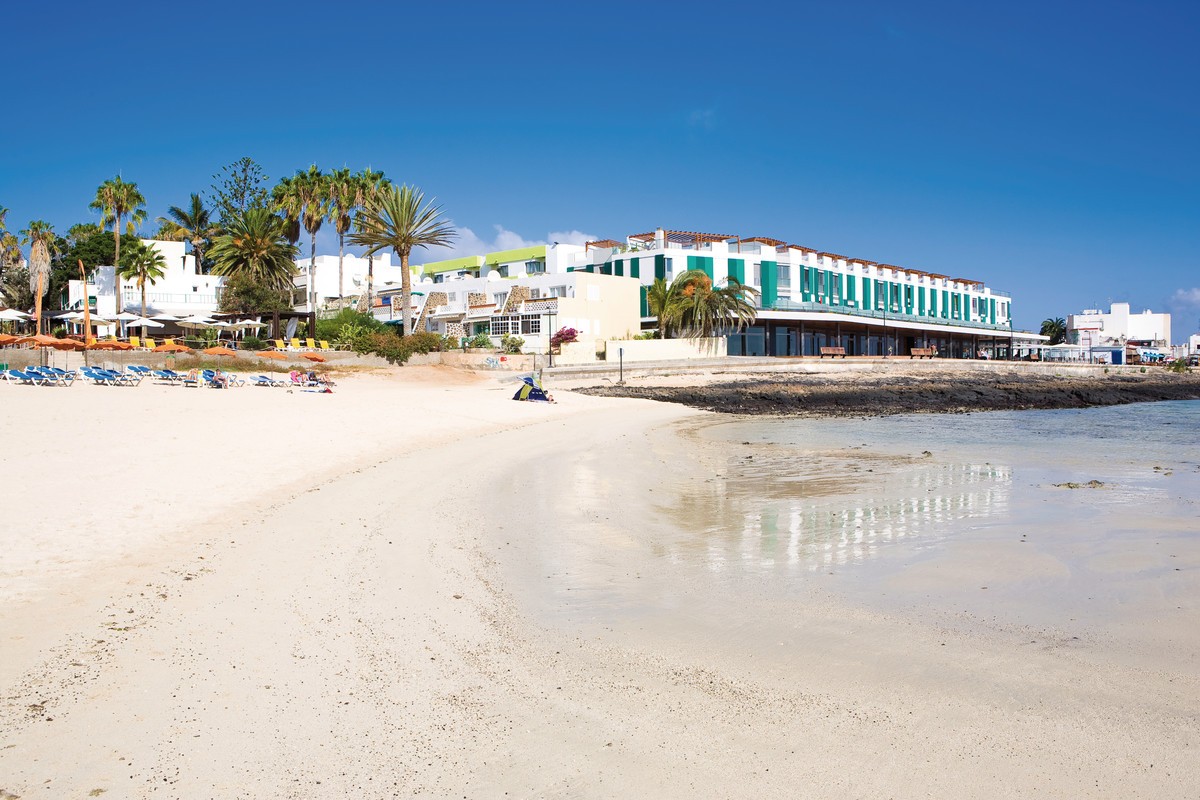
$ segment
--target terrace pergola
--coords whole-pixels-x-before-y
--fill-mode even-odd
[[[669,244],[674,244],[682,246],[690,244],[698,248],[700,244],[734,241],[741,241],[737,235],[717,234],[684,231],[662,230],[664,241]],[[647,232],[628,236],[629,240],[648,243],[654,242],[660,231]]]

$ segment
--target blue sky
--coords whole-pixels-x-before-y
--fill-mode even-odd
[[[615,238],[659,227],[777,238],[851,256],[974,278],[1013,295],[1018,326],[1036,328],[1042,319],[1118,301],[1173,312],[1176,341],[1200,326],[1200,48],[1200,3],[764,3],[444,4],[291,3],[122,4],[112,7],[52,2],[7,10],[5,52],[9,115],[0,129],[0,198],[14,230],[39,217],[61,227],[94,218],[86,208],[99,183],[117,173],[141,186],[152,218],[209,186],[221,166],[248,154],[274,179],[315,162],[323,168],[371,166],[436,196],[463,232],[462,250],[584,234]],[[318,249],[332,252],[335,239],[322,233]]]

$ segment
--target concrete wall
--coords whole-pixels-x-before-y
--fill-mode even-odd
[[[649,361],[684,360],[723,357],[727,355],[727,340],[723,337],[708,339],[669,339],[647,340],[610,340],[604,343],[606,348],[606,362],[617,363],[622,357],[625,363]]]

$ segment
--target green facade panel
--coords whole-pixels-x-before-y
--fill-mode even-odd
[[[743,259],[729,259],[727,263],[728,277],[745,285],[745,263]]]
[[[873,308],[872,299],[872,280],[864,275],[861,279],[862,296],[860,307],[865,310],[869,310]]]
[[[710,279],[714,278],[713,265],[713,258],[701,256],[687,256],[687,270],[697,270],[705,272]]]
[[[761,261],[761,301],[764,308],[773,306],[778,301],[778,281],[777,262],[771,261]]]
[[[661,254],[654,256],[655,264],[654,271],[655,279],[666,279],[666,256]]]
[[[989,318],[990,324],[996,324],[996,302],[994,298],[989,298],[988,302],[989,304]]]
[[[613,275],[613,266],[611,262],[606,262],[601,265],[599,270],[600,274],[605,275]]]
[[[613,274],[617,276],[624,276],[624,260],[617,260],[613,262]]]
[[[648,302],[648,292],[647,294],[648,287],[644,286],[639,287],[641,317],[650,317],[650,312]]]
[[[630,260],[629,277],[640,279],[640,258],[635,257]]]

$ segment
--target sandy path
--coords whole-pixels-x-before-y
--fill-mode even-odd
[[[764,617],[787,614],[792,634],[778,656],[734,645],[742,627],[771,620],[695,620],[684,626],[690,586],[639,549],[640,529],[666,523],[648,489],[671,489],[666,469],[686,454],[653,430],[696,413],[677,406],[573,397],[515,420],[495,390],[462,387],[448,395],[404,394],[427,415],[440,446],[407,452],[235,510],[106,568],[113,578],[32,600],[0,618],[8,665],[0,689],[0,789],[21,797],[229,797],[265,798],[516,797],[1189,797],[1197,785],[1197,694],[1172,673],[1124,669],[1060,643],[1029,647],[1005,635],[942,630],[820,601],[802,609],[761,609]],[[682,610],[609,631],[598,614],[539,608],[526,584],[545,568],[571,569],[570,552],[538,545],[551,536],[615,535],[612,558]],[[437,409],[460,416],[498,408],[508,422],[439,427]],[[27,629],[51,609],[62,618],[51,646],[34,646]],[[537,553],[556,553],[558,564],[539,563]]]

